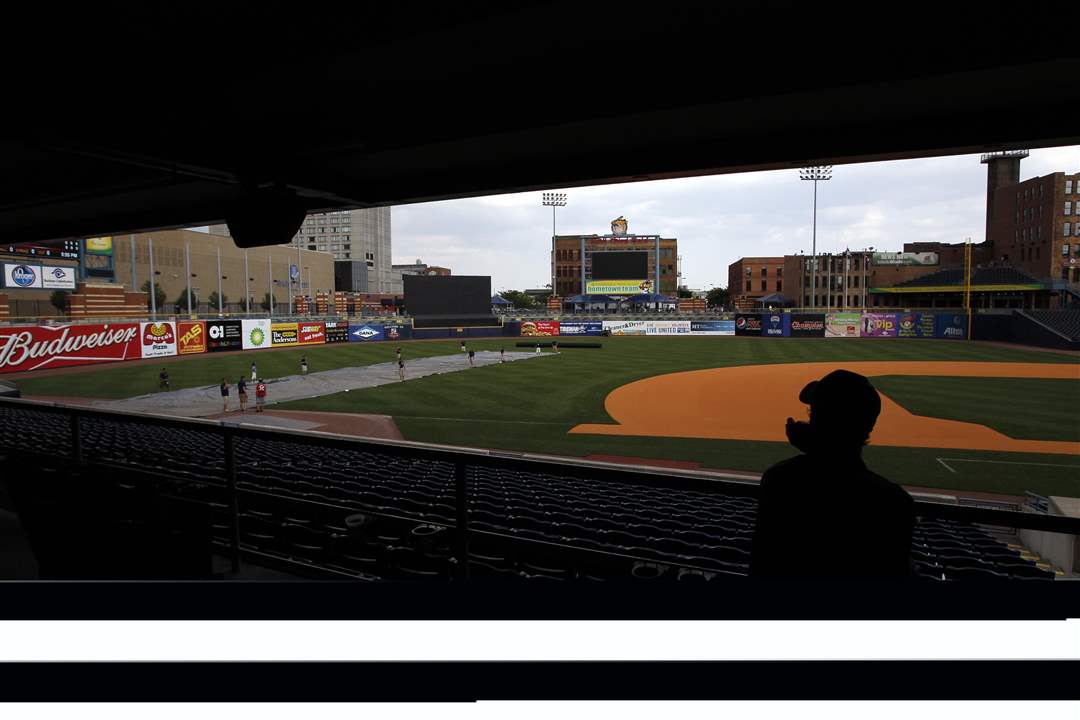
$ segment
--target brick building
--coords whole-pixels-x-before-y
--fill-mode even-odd
[[[674,297],[677,291],[679,272],[677,238],[662,238],[657,235],[612,234],[608,235],[555,235],[551,261],[552,286],[555,296],[566,297],[585,293],[585,282],[591,279],[591,265],[593,254],[608,251],[642,251],[647,253],[647,278],[621,278],[625,280],[650,280],[655,292]],[[659,288],[656,290],[657,246],[659,246]],[[582,268],[584,258],[584,283]]]
[[[729,266],[728,287],[732,302],[737,309],[752,309],[758,300],[772,295],[785,293],[785,257],[748,257],[741,258]]]

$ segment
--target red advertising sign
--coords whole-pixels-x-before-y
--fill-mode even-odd
[[[178,354],[190,354],[203,353],[207,351],[207,335],[205,321],[182,321],[177,323],[178,329]]]
[[[141,358],[140,327],[138,323],[53,326],[17,326],[0,328],[0,373],[7,373],[136,359]]]
[[[520,336],[559,336],[560,321],[539,321],[524,321],[521,323]]]
[[[323,323],[307,322],[300,322],[298,325],[298,344],[302,345],[311,344],[322,344],[326,342],[326,337],[325,328]]]

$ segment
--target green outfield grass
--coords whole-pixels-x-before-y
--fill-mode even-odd
[[[947,377],[882,376],[872,378],[873,385],[914,414],[925,416],[983,424],[1013,438],[1080,442],[1080,381],[1058,379]]]
[[[579,423],[610,422],[602,402],[613,389],[639,379],[677,371],[750,364],[858,361],[915,360],[1075,363],[1080,374],[1080,361],[1063,354],[955,341],[911,340],[760,339],[723,337],[665,338],[597,338],[602,349],[564,349],[560,356],[481,368],[273,406],[282,409],[391,414],[408,440],[573,456],[599,454],[697,461],[707,468],[758,471],[795,452],[784,443],[567,435],[568,430]],[[1016,438],[1076,439],[1079,380],[949,379],[936,378],[880,377],[881,389],[914,413],[984,423]],[[90,373],[59,375],[18,382],[24,393],[97,397],[125,397],[155,390],[160,365],[169,366],[174,388],[207,385],[245,374],[253,357],[266,378],[297,373],[300,354],[307,354],[312,371],[393,361],[394,343],[358,343],[220,356],[210,355],[158,364],[107,367]],[[1080,457],[869,446],[865,456],[871,467],[891,478],[909,485],[1018,494],[1025,490],[1080,496]],[[458,341],[404,342],[405,358],[457,353]],[[475,350],[515,350],[516,338],[469,341]],[[719,407],[716,412],[732,412],[736,409]]]

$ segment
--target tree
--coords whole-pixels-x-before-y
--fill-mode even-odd
[[[174,304],[180,307],[183,311],[187,311],[187,291],[186,288],[181,291]],[[199,300],[196,292],[193,288],[191,292],[191,310],[196,313]]]
[[[708,307],[722,307],[727,306],[730,302],[730,293],[727,288],[717,287],[708,291],[706,298]]]
[[[693,294],[688,288],[684,287],[679,287],[677,290],[677,298],[692,298]]]
[[[57,290],[50,294],[50,302],[61,314],[65,314],[68,309],[68,292],[61,290]]]
[[[159,283],[154,283],[154,300],[158,309],[162,309],[165,304],[166,300],[166,293]],[[147,309],[151,310],[150,287],[150,281],[146,280],[140,288],[140,291],[147,294]]]
[[[263,310],[270,311],[271,309],[271,297],[269,292],[264,293],[264,297],[260,304]]]
[[[521,291],[511,290],[501,292],[501,297],[512,303],[514,308],[521,309],[533,307],[534,303],[533,299],[528,295]]]
[[[219,309],[218,294],[215,290],[210,295],[208,301],[209,307],[211,311],[215,311]],[[223,293],[221,297],[221,303],[222,309],[228,302],[228,297]]]

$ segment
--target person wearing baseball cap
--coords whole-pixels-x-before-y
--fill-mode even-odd
[[[837,370],[803,387],[798,399],[809,407],[809,423],[787,418],[786,432],[789,442],[802,454],[771,466],[762,477],[750,565],[751,576],[781,578],[908,578],[912,573],[910,550],[915,518],[913,500],[904,489],[868,469],[861,458],[862,448],[868,443],[882,407],[880,395],[866,377],[846,370]]]

